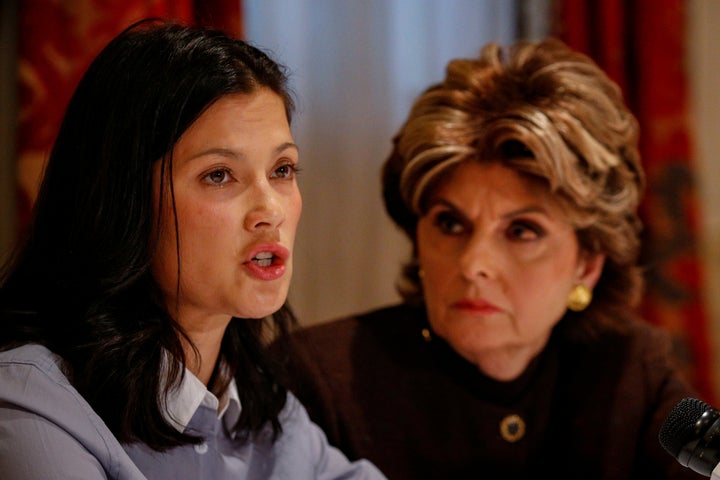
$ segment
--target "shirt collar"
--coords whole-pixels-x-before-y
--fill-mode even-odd
[[[226,398],[225,406],[221,414],[223,419],[223,422],[227,431],[231,432],[232,438],[236,437],[233,430],[240,416],[241,410],[241,405],[237,385],[234,378],[233,378],[222,396]]]
[[[166,399],[166,407],[163,411],[165,419],[176,429],[180,432],[184,431],[197,410],[201,406],[215,410],[219,419],[221,418],[227,430],[231,432],[240,415],[241,407],[237,386],[234,377],[230,382],[228,386],[219,398],[209,391],[203,383],[191,372],[186,368],[180,384],[170,390]],[[166,361],[169,355],[165,355]]]

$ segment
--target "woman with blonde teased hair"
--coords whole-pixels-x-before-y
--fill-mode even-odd
[[[404,302],[295,332],[289,362],[289,384],[333,442],[351,457],[368,457],[392,479],[500,478],[665,479],[700,478],[662,450],[657,438],[661,423],[679,400],[693,393],[674,364],[668,335],[640,319],[635,311],[644,285],[638,260],[641,225],[636,211],[645,185],[638,150],[638,126],[618,88],[594,62],[554,39],[537,42],[518,42],[505,51],[495,44],[486,45],[477,58],[451,60],[444,80],[421,93],[394,139],[394,147],[383,167],[382,185],[386,211],[412,242],[412,253],[398,286]]]

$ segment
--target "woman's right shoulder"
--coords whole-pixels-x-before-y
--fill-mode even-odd
[[[0,392],[0,406],[4,407],[3,414],[7,414],[8,406],[14,406],[36,415],[62,424],[74,417],[89,418],[95,423],[103,423],[82,396],[72,385],[65,372],[64,359],[41,344],[26,344],[21,346],[0,352],[0,384],[4,385]]]
[[[23,365],[29,368],[36,368],[50,372],[55,374],[59,373],[61,377],[65,377],[61,370],[61,366],[63,362],[61,357],[42,345],[33,343],[29,343],[20,346],[0,351],[0,368]]]
[[[14,479],[39,478],[62,478],[63,471],[78,478],[144,478],[127,456],[120,444],[101,419],[73,386],[63,371],[63,359],[42,345],[28,344],[0,352],[0,460],[3,467],[3,478]]]

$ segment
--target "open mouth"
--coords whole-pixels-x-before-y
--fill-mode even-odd
[[[261,267],[267,267],[272,265],[275,257],[273,253],[267,252],[261,252],[251,259],[257,265]]]

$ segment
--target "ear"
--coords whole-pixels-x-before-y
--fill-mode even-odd
[[[606,256],[603,254],[585,254],[581,253],[578,263],[577,274],[577,283],[581,283],[591,289],[594,288],[599,279],[602,272]]]

